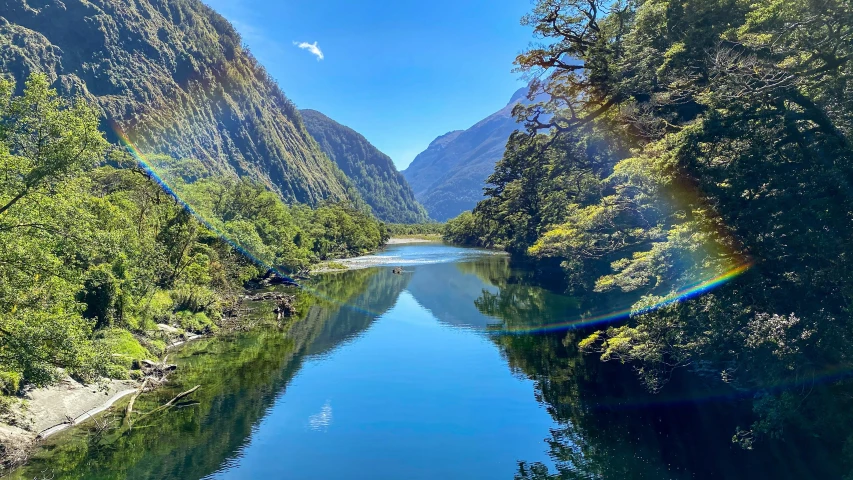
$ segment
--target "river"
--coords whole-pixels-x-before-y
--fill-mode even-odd
[[[589,331],[560,329],[543,333],[524,332],[607,309],[537,287],[528,271],[512,267],[507,257],[490,252],[430,244],[394,245],[379,254],[351,262],[368,268],[321,275],[307,283],[299,303],[300,317],[286,323],[189,343],[171,358],[179,367],[168,387],[139,398],[135,411],[150,411],[187,387],[202,386],[191,398],[170,409],[123,424],[120,408],[85,427],[61,433],[36,453],[30,464],[14,473],[17,478],[247,479],[252,478],[320,479],[707,478],[831,478],[839,476],[819,439],[767,440],[748,452],[730,441],[737,427],[750,422],[748,395],[695,381],[695,375],[676,376],[662,394],[652,395],[643,390],[630,368],[579,353],[575,345]],[[393,274],[391,266],[403,266],[403,274]]]

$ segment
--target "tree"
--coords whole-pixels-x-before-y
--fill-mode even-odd
[[[107,144],[102,133],[98,129],[98,111],[81,99],[70,102],[57,96],[56,91],[50,88],[47,76],[43,74],[34,74],[28,79],[22,96],[12,97],[13,83],[0,79],[0,170],[0,217],[27,195],[45,191],[103,159]]]
[[[674,368],[703,365],[700,373],[741,388],[762,391],[774,384],[795,382],[829,365],[851,368],[853,286],[849,280],[853,201],[853,97],[850,80],[853,69],[853,9],[845,0],[686,0],[648,0],[617,2],[590,0],[539,0],[524,21],[542,41],[517,57],[518,70],[533,77],[531,100],[544,93],[548,100],[516,107],[516,116],[526,123],[527,135],[514,134],[473,217],[453,226],[486,229],[492,244],[504,244],[518,256],[561,263],[571,284],[585,288],[586,295],[621,291],[640,296],[628,321],[594,333],[582,343],[586,350],[600,353],[602,359],[631,363],[651,390],[663,389]],[[778,434],[786,423],[822,422],[819,410],[836,411],[831,395],[824,393],[792,401],[799,393],[766,391],[756,403],[757,420],[747,437]],[[680,297],[693,286],[721,277],[736,277],[709,295]],[[823,402],[812,416],[793,414],[797,402]],[[582,179],[581,188],[573,187],[571,178]]]

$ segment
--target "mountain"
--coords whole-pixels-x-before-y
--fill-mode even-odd
[[[322,151],[304,127],[299,112],[241,42],[240,36],[224,18],[198,0],[5,0],[0,12],[0,74],[13,76],[20,90],[31,72],[46,72],[60,94],[80,94],[97,103],[104,113],[103,127],[111,141],[118,141],[120,131],[146,153],[161,153],[177,157],[197,157],[211,172],[236,174],[259,180],[288,200],[314,204],[324,199],[361,201],[352,184]]]
[[[340,124],[316,110],[301,110],[306,128],[322,149],[352,181],[360,194],[380,220],[395,223],[416,223],[425,222],[429,220],[425,209],[417,201],[404,176],[398,172],[391,159],[375,147],[363,136],[350,128]]]
[[[519,127],[511,113],[515,104],[525,99],[528,90],[524,88],[517,91],[505,107],[465,131],[452,131],[435,139],[424,152],[420,153],[403,173],[418,199],[426,208],[431,218],[443,222],[473,208],[483,197],[482,189],[488,176],[494,171],[494,166],[503,155],[509,135]]]

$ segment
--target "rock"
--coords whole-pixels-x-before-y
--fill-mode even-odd
[[[292,298],[291,296],[275,292],[265,292],[259,294],[247,296],[243,297],[245,301],[271,301],[269,300],[281,301],[286,298]]]
[[[165,332],[172,335],[179,335],[183,332],[181,330],[173,326],[166,324],[157,324],[158,331],[159,330]]]
[[[264,288],[275,285],[282,285],[299,287],[299,284],[287,277],[285,277],[270,269],[262,278],[249,281],[246,286],[249,288],[254,289]]]

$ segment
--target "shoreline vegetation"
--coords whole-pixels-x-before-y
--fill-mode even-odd
[[[5,467],[0,473],[11,471],[25,464],[28,457],[42,442],[67,429],[76,427],[94,420],[101,414],[113,408],[126,408],[127,397],[149,393],[166,382],[165,378],[159,379],[156,385],[148,382],[148,377],[126,380],[108,379],[104,378],[93,384],[87,384],[66,375],[56,384],[28,390],[23,395],[23,401],[7,408],[4,421],[0,421],[0,445],[4,445],[1,459]],[[230,322],[228,328],[207,334],[186,335],[180,330],[165,324],[157,324],[158,328],[173,335],[162,356],[144,360],[152,364],[166,365],[169,353],[193,341],[253,328],[246,322],[240,320],[239,312]],[[354,257],[346,257],[322,262],[311,265],[310,274],[333,273],[352,269],[369,268],[372,264],[344,263]],[[259,294],[252,295],[253,289],[247,288],[242,297],[243,301],[253,302],[284,301],[291,304],[296,300],[293,294],[275,293],[264,287]],[[434,234],[413,234],[389,238],[384,246],[441,242],[441,237]],[[267,314],[284,313],[277,305],[264,305]],[[293,317],[295,313],[291,308],[286,315],[278,316]]]
[[[209,171],[199,161],[147,154],[144,166],[118,146],[109,143],[98,129],[100,112],[80,98],[63,98],[50,88],[47,76],[34,73],[17,95],[14,83],[0,78],[0,359],[0,425],[0,473],[23,462],[34,438],[44,429],[32,417],[41,404],[26,397],[78,398],[68,410],[59,407],[61,400],[48,400],[55,426],[69,424],[132,386],[148,389],[165,376],[170,345],[232,329],[245,329],[240,316],[248,287],[269,276],[270,267],[297,277],[317,264],[335,265],[337,259],[374,253],[390,239],[389,229],[410,227],[383,224],[365,207],[343,202],[322,202],[313,206],[286,203],[264,185]],[[271,298],[276,304],[271,307],[278,318],[291,314],[293,299],[286,295]]]
[[[853,66],[853,13],[846,2],[728,1],[583,2],[538,0],[522,23],[537,32],[541,41],[516,57],[517,70],[533,78],[528,98],[533,103],[516,105],[513,113],[525,129],[512,134],[476,208],[446,222],[445,239],[455,244],[482,247],[501,246],[514,257],[561,277],[566,292],[593,302],[611,295],[637,295],[628,317],[579,337],[572,331],[560,334],[564,345],[570,343],[601,361],[628,365],[651,394],[679,391],[670,383],[675,372],[687,372],[710,388],[727,388],[751,397],[753,412],[731,431],[731,442],[746,450],[799,435],[823,438],[832,458],[853,473],[853,418],[847,404],[853,393],[853,338],[851,266],[853,197],[849,195],[853,164],[853,100],[850,77]],[[542,465],[522,465],[520,479],[573,477],[573,463],[564,462],[553,475]],[[677,292],[719,278],[695,294]]]
[[[0,443],[3,447],[0,457],[0,475],[8,473],[25,464],[30,454],[39,447],[42,442],[67,429],[79,426],[94,420],[101,414],[113,408],[127,409],[128,397],[133,396],[132,402],[141,394],[150,393],[168,382],[167,374],[158,378],[149,376],[124,380],[102,378],[92,383],[85,383],[66,375],[54,384],[37,388],[24,389],[19,402],[7,406],[0,424]],[[163,351],[164,355],[142,360],[149,365],[153,365],[152,373],[162,374],[162,367],[171,370],[175,365],[166,364],[169,354],[193,341],[250,330],[258,326],[249,321],[251,307],[229,319],[228,325],[206,334],[190,334],[166,324],[157,324],[158,329],[172,334],[170,342]],[[261,304],[261,309],[266,311],[260,315],[276,315],[279,322],[284,318],[300,319],[294,307],[295,294],[277,292],[256,282],[254,290],[247,287],[241,299],[241,304],[246,302]],[[338,261],[324,261],[311,266],[310,274],[329,273],[349,270],[358,266],[350,267]],[[434,242],[435,238],[431,235],[428,239],[415,237],[388,239],[386,245]]]
[[[56,383],[36,388],[25,388],[16,402],[6,405],[0,425],[0,460],[2,464],[0,475],[8,473],[25,464],[31,453],[37,449],[42,442],[67,429],[76,427],[97,419],[99,415],[115,407],[125,409],[127,398],[133,396],[132,403],[139,395],[151,393],[169,382],[168,375],[177,368],[167,362],[170,354],[194,341],[228,335],[250,330],[258,326],[252,317],[256,317],[258,308],[245,307],[217,330],[204,334],[189,334],[166,324],[157,324],[158,329],[171,333],[171,339],[161,355],[139,360],[139,370],[143,375],[123,380],[103,377],[86,383],[67,375],[62,376]],[[262,311],[260,317],[275,318],[279,323],[284,319],[297,318],[294,294],[271,291],[267,288],[254,296],[249,288],[242,297],[241,306],[246,303],[257,304]],[[124,411],[124,415],[129,418],[132,406]]]

